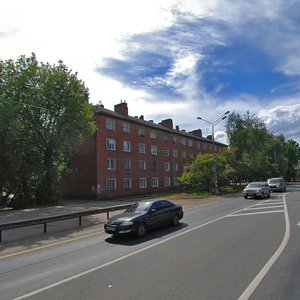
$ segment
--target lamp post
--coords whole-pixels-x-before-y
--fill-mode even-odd
[[[212,139],[213,155],[215,152],[215,147],[214,130],[215,126],[222,121],[227,118],[227,116],[230,112],[231,111],[226,111],[225,113],[216,120],[213,122],[207,121],[209,120],[204,119],[201,117],[197,117],[197,119],[201,120],[210,124],[211,125],[212,135]],[[212,166],[212,170],[214,174],[215,180],[215,191],[217,195],[219,193],[218,186],[218,185],[217,166],[215,164]]]

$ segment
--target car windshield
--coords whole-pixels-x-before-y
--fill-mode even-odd
[[[126,211],[127,212],[133,213],[137,213],[144,212],[148,210],[151,204],[151,202],[139,202],[141,203],[136,203],[129,207]]]
[[[269,182],[269,184],[276,184],[280,183],[280,179],[270,179]]]
[[[259,183],[249,183],[247,187],[250,188],[260,188],[261,186],[261,184]]]

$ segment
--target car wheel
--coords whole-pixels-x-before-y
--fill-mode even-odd
[[[144,223],[140,223],[142,224],[139,224],[136,230],[136,236],[139,238],[143,237],[146,233],[147,232],[147,228],[145,224]]]
[[[249,196],[244,196],[245,199],[249,198],[247,197]]]
[[[179,224],[179,216],[177,214],[173,217],[172,221],[172,225],[174,225],[175,226]]]
[[[261,196],[262,199],[266,198],[265,197],[264,193],[262,193]]]

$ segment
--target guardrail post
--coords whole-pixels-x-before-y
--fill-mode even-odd
[[[109,211],[107,211],[107,219],[109,219]]]
[[[0,230],[0,242],[2,242],[2,230]]]
[[[83,217],[79,216],[79,226],[83,225],[82,224],[82,218]]]
[[[47,231],[47,223],[44,223],[44,233],[48,232]]]

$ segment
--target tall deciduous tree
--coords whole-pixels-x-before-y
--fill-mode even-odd
[[[0,141],[0,197],[5,198],[12,194],[11,204],[16,207],[25,207],[31,205],[40,205],[46,203],[52,203],[58,200],[60,180],[68,161],[81,142],[84,134],[95,132],[95,126],[92,107],[88,102],[88,90],[82,81],[77,78],[77,73],[72,73],[60,60],[56,66],[37,62],[36,56],[33,54],[29,57],[22,56],[17,60],[0,61]]]

